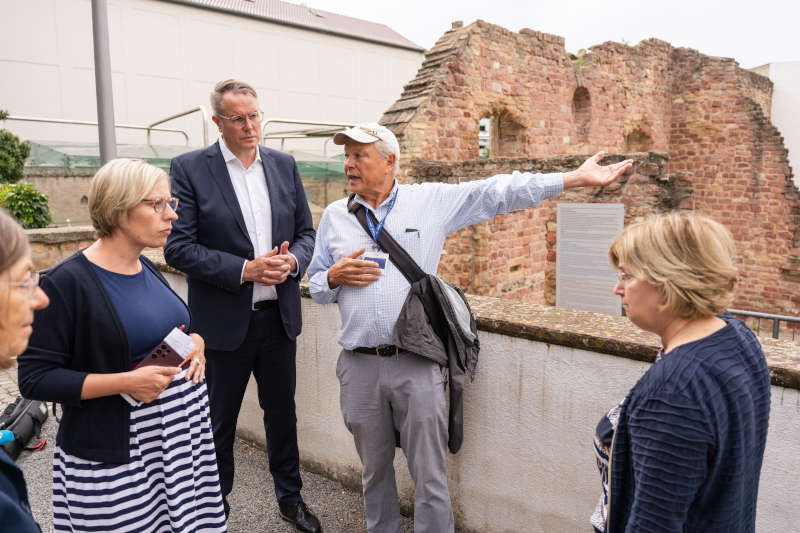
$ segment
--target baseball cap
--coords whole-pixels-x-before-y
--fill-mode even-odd
[[[357,142],[368,144],[381,140],[389,143],[393,149],[394,153],[399,155],[399,144],[395,136],[392,131],[385,127],[376,123],[363,123],[343,131],[336,133],[333,138],[333,142],[338,145],[344,145],[349,138]]]

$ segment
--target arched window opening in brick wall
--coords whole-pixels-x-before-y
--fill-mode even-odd
[[[650,151],[653,145],[652,137],[640,129],[635,129],[625,136],[625,153],[640,152],[645,152]]]
[[[491,154],[491,125],[492,119],[488,116],[482,118],[479,120],[478,143],[478,159],[488,159]]]
[[[591,104],[589,92],[585,87],[577,87],[574,93],[572,101],[573,124],[578,142],[588,142],[591,118]]]
[[[498,107],[483,111],[483,116],[478,123],[478,159],[486,159],[496,157],[524,157],[527,153],[528,137],[527,128],[507,109]]]
[[[527,136],[525,128],[511,116],[506,113],[501,113],[492,116],[490,126],[491,130],[490,135],[491,140],[490,145],[490,157],[521,157],[526,154]]]

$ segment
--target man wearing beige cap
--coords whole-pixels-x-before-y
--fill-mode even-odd
[[[354,201],[364,206],[372,216],[368,234],[348,208],[348,199],[337,200],[325,209],[318,229],[314,253],[308,272],[312,298],[319,303],[337,302],[343,323],[337,337],[343,349],[337,364],[343,418],[354,439],[363,466],[362,479],[368,532],[373,533],[397,533],[400,519],[393,463],[397,430],[415,487],[414,533],[446,533],[455,530],[445,469],[448,424],[445,396],[446,369],[435,362],[390,344],[395,324],[409,290],[408,281],[377,244],[380,233],[386,230],[426,273],[435,273],[447,234],[507,212],[538,206],[543,200],[560,195],[566,187],[601,186],[610,183],[631,166],[630,159],[601,168],[597,163],[603,156],[602,151],[587,160],[576,171],[543,175],[517,172],[459,184],[428,183],[401,186],[395,180],[399,167],[399,145],[393,133],[383,126],[373,123],[359,125],[334,135],[334,143],[345,146],[344,170]]]

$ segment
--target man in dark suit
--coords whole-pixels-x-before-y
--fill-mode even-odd
[[[262,115],[254,88],[239,80],[225,80],[217,84],[211,96],[213,119],[222,135],[211,147],[180,155],[171,161],[172,194],[180,199],[177,218],[163,253],[168,264],[188,275],[191,329],[205,338],[210,409],[226,515],[229,511],[227,496],[232,489],[234,473],[233,448],[236,424],[245,389],[251,372],[257,381],[259,402],[264,414],[269,463],[281,516],[303,532],[321,532],[320,523],[302,501],[294,399],[296,338],[301,329],[299,282],[311,259],[315,236],[310,211],[293,156],[259,145]]]

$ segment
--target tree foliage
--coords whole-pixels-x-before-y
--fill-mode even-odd
[[[24,183],[17,184],[0,184],[0,207],[4,208],[19,221],[22,226],[27,229],[47,227],[52,222],[52,218],[49,207],[49,200],[47,196],[36,189],[32,184]]]
[[[29,143],[21,141],[18,137],[9,131],[4,129],[0,129],[0,183],[14,183],[20,180],[23,176],[24,165],[26,158],[30,155],[31,147]],[[5,120],[8,116],[8,112],[4,110],[0,110],[0,121]]]

